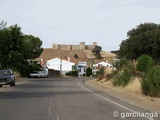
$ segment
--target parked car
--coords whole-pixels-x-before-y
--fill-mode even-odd
[[[40,77],[47,77],[48,75],[46,71],[38,71],[40,75]]]
[[[0,70],[0,87],[2,87],[2,85],[6,85],[15,86],[15,78],[13,74],[13,71],[10,69],[6,69],[4,70]]]
[[[36,77],[40,77],[40,73],[37,71],[32,71],[34,72],[30,73],[29,77],[34,77],[32,78]]]
[[[43,77],[47,77],[47,75],[48,75],[46,71],[32,71],[34,72],[30,73],[29,77],[33,77],[31,78],[37,77],[38,78]]]

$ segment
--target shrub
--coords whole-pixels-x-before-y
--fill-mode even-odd
[[[110,80],[112,78],[114,78],[112,77],[116,74],[115,73],[111,73],[106,75],[106,80]]]
[[[64,74],[67,76],[71,76],[72,75],[72,71],[70,71]]]
[[[21,65],[21,68],[19,70],[21,76],[24,77],[29,76],[29,74],[33,71],[39,71],[40,69],[40,67],[36,64],[31,64],[25,63],[27,64],[23,63],[25,64]]]
[[[125,58],[121,58],[120,60],[116,61],[113,62],[113,65],[118,71],[124,68],[124,67],[129,65],[129,61]]]
[[[96,72],[96,79],[97,77],[99,81],[100,80],[104,78],[105,69],[103,68],[100,69],[100,70]]]
[[[114,77],[112,83],[114,86],[123,86],[123,87],[127,85],[128,85],[131,80],[131,78],[133,70],[133,66],[130,66],[123,68],[121,72],[120,72],[116,75]]]
[[[67,76],[79,77],[78,76],[78,71],[70,71],[64,74]]]
[[[72,71],[72,76],[74,77],[78,77],[78,71]]]
[[[146,77],[142,79],[141,83],[142,87],[142,90],[145,95],[155,96],[156,97],[160,97],[160,67],[154,66],[156,67],[151,68],[148,73]]]
[[[21,77],[24,77],[29,76],[29,75],[32,71],[30,67],[27,65],[23,64],[21,67],[20,72]]]
[[[143,55],[138,58],[138,63],[136,67],[137,71],[144,72],[146,74],[148,71],[153,65],[153,61],[152,57],[151,57],[147,55]]]
[[[86,70],[86,76],[88,76],[92,75],[92,70],[89,66]]]

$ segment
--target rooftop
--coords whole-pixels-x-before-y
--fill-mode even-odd
[[[42,53],[39,58],[36,59],[39,61],[41,60],[41,58],[45,61],[55,58],[63,58],[61,59],[66,60],[70,59],[71,62],[73,62],[77,63],[79,61],[87,61],[87,59],[96,59],[96,57],[89,51],[91,50],[64,50],[49,48],[44,48],[43,52]],[[114,54],[109,52],[103,51],[101,53],[102,58],[106,59],[109,58],[114,58],[117,56]],[[76,60],[74,57],[76,53],[78,56],[78,57]],[[99,60],[97,61],[101,61],[103,60]]]

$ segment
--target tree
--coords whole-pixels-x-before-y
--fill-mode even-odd
[[[39,38],[32,35],[23,35],[23,49],[22,54],[23,52],[24,58],[25,60],[30,59],[32,60],[40,56],[43,50],[43,48],[41,48],[42,42]]]
[[[159,66],[155,66],[151,68],[146,75],[146,77],[142,78],[141,82],[142,88],[142,92],[146,95],[148,95],[156,97],[160,97],[160,88],[159,90],[160,86],[160,68]]]
[[[22,39],[22,35],[21,28],[19,26],[15,25],[13,26],[8,27],[10,28],[4,28],[0,30],[0,58],[1,58],[0,61],[1,68],[14,68],[20,65],[20,61],[23,61],[23,55],[21,53],[23,44]]]
[[[102,48],[103,47],[99,46],[96,45],[93,49],[92,51],[94,55],[95,55],[97,59],[101,59],[102,57],[100,53],[102,49]]]
[[[138,65],[137,63],[136,67],[138,71],[146,73],[152,68],[154,63],[152,58],[149,56],[147,55],[143,55],[139,57],[138,60]]]
[[[41,48],[42,42],[39,38],[32,35],[23,35],[22,38],[23,45],[20,53],[23,55],[23,60],[20,62],[21,66],[17,67],[17,69],[20,73],[22,77],[28,76],[30,72],[35,71],[33,70],[38,70],[41,68],[38,65],[31,61],[33,60],[40,56],[43,50],[43,48]],[[28,59],[32,60],[30,61],[32,62],[28,63]]]
[[[6,27],[7,23],[8,22],[1,21],[0,24],[0,30],[4,29]]]
[[[149,55],[155,60],[155,59],[159,59],[160,57],[160,24],[148,23],[143,23],[145,24],[141,24],[135,28],[134,28],[127,33],[128,37],[127,39],[122,41],[120,45],[120,48],[119,53],[120,57],[126,57],[130,59],[136,59],[140,56],[144,54]]]
[[[116,56],[120,57],[119,56],[119,50],[115,50],[113,51],[110,52],[117,55]]]
[[[9,68],[13,69],[21,73],[21,75],[25,76],[28,74],[27,70],[28,71],[32,69],[32,65],[28,63],[27,59],[34,59],[38,57],[39,57],[43,50],[43,48],[41,48],[42,42],[38,37],[35,37],[31,35],[24,35],[21,31],[21,29],[18,25],[14,25],[9,27],[4,26],[4,22],[2,22],[3,25],[0,24],[0,62],[0,69],[4,69]],[[4,27],[1,27],[2,26]],[[25,74],[26,72],[26,75]]]
[[[74,57],[74,59],[78,59],[78,55],[76,54],[72,57]]]
[[[92,75],[92,70],[89,66],[86,70],[86,76],[88,76]]]

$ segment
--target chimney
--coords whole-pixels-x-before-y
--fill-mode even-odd
[[[70,62],[70,57],[68,57],[68,62]]]

